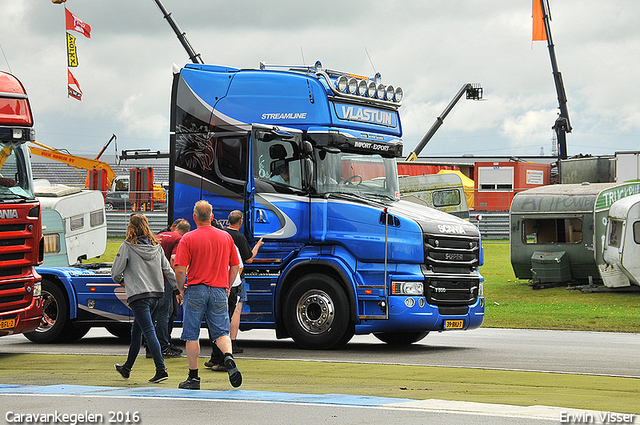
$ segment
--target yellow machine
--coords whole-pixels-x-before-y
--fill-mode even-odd
[[[84,169],[88,171],[85,187],[105,192],[108,191],[130,191],[129,176],[117,176],[109,164],[96,158],[96,159],[85,158],[67,153],[35,141],[30,141],[33,145],[29,146],[31,153],[38,156],[61,162],[73,167]],[[161,185],[153,184],[152,197],[152,202],[166,203],[166,194],[164,189]],[[92,184],[90,173],[94,170],[102,170],[105,180],[104,184]],[[147,208],[143,206],[133,208],[138,210]]]

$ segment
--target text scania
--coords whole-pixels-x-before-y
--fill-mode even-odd
[[[16,208],[11,210],[0,210],[0,219],[15,219],[19,218],[18,215]]]
[[[394,114],[390,112],[359,107],[347,106],[341,106],[342,110],[342,114],[341,118],[349,120],[372,123],[390,126],[393,126],[393,120]]]
[[[466,233],[465,229],[461,226],[457,225],[438,225],[438,230],[443,233],[458,234],[466,234]]]
[[[287,120],[285,119],[299,120],[306,119],[308,113],[266,113],[262,114],[261,119],[264,120]]]

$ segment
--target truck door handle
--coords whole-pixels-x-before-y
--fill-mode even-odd
[[[261,209],[257,209],[256,212],[256,222],[259,223],[268,223],[265,212]]]

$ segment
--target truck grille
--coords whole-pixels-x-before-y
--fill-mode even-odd
[[[425,259],[423,270],[425,277],[425,295],[429,303],[440,306],[467,306],[473,304],[477,301],[479,286],[479,276],[477,270],[479,264],[480,246],[479,238],[459,236],[436,236],[426,235],[424,239]]]
[[[424,240],[425,256],[425,265],[435,273],[451,273],[466,274],[478,267],[479,261],[479,238],[472,238],[432,236],[425,236]]]
[[[431,304],[440,305],[469,305],[476,302],[478,294],[479,280],[462,280],[428,279],[426,287],[426,296]]]

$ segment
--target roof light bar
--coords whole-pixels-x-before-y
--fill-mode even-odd
[[[321,61],[316,61],[313,66],[291,66],[267,64],[260,61],[260,69],[264,70],[268,68],[287,68],[287,71],[309,73],[315,73],[317,76],[325,79],[329,87],[336,96],[346,97],[356,100],[366,100],[377,104],[395,108],[401,106],[403,98],[403,92],[402,88],[389,85],[388,86],[381,83],[382,79],[380,73],[376,73],[373,77],[369,77],[338,71],[323,68]]]
[[[348,75],[341,75],[336,78],[332,78],[325,72],[321,71],[316,74],[324,76],[326,80],[331,82],[332,88],[337,95],[353,95],[357,97],[380,101],[384,101],[389,104],[395,106],[400,106],[403,98],[403,91],[401,87],[395,87],[392,85],[386,85],[375,82],[380,80],[379,73],[374,79],[370,79],[362,77],[358,78]]]

